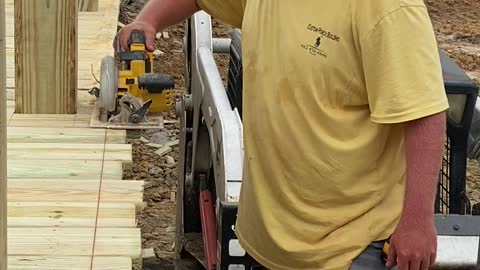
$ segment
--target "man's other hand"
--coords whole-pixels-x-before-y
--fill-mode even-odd
[[[121,48],[127,51],[129,50],[128,45],[128,40],[133,30],[137,30],[141,31],[145,34],[146,40],[146,49],[150,52],[154,52],[154,45],[155,37],[157,32],[154,26],[150,24],[143,22],[139,21],[135,21],[129,24],[124,27],[118,32],[115,40],[113,45],[115,49],[116,47],[117,38]]]
[[[390,247],[386,266],[390,269],[396,265],[399,270],[427,270],[434,265],[436,259],[437,245],[437,235],[433,220],[431,221],[426,221],[425,224],[409,224],[401,221],[390,240]]]

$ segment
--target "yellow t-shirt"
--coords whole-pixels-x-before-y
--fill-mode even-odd
[[[393,232],[402,209],[406,171],[403,123],[443,111],[448,108],[436,41],[429,16],[423,0],[341,0],[333,1],[311,0],[297,1],[275,0],[198,0],[199,6],[213,16],[242,29],[243,77],[243,117],[245,156],[243,179],[236,230],[241,244],[250,255],[270,269],[348,270],[351,262],[372,241],[385,239]]]

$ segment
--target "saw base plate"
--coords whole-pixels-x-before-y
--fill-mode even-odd
[[[131,123],[126,124],[124,123],[108,122],[104,122],[100,121],[100,112],[99,103],[97,99],[94,105],[92,111],[90,122],[90,127],[95,128],[123,129],[159,129],[163,128],[163,121],[164,119],[162,113],[153,113],[149,112],[147,116],[148,123],[133,124]]]

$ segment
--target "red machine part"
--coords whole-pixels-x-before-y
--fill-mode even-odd
[[[208,188],[206,181],[205,176],[201,176],[200,181],[200,195],[199,197],[200,213],[202,228],[202,232],[204,247],[205,258],[207,270],[215,270],[217,262],[217,230],[216,221],[212,198],[212,195]]]

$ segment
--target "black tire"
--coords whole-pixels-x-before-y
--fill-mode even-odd
[[[241,118],[242,117],[243,93],[243,71],[242,58],[241,37],[241,33],[239,29],[234,29],[232,36],[232,41],[230,47],[230,52],[229,67],[228,78],[227,93],[232,109],[236,108],[239,112]]]

